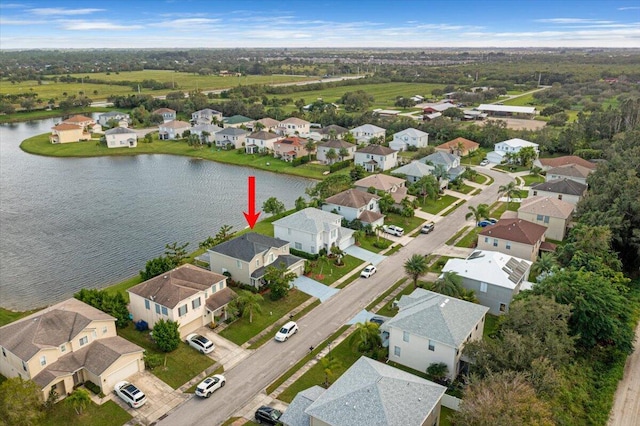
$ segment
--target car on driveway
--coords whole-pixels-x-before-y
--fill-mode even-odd
[[[404,229],[400,227],[393,225],[385,226],[384,224],[383,229],[384,232],[395,236],[400,237],[404,234]]]
[[[221,388],[225,385],[226,381],[225,376],[217,374],[211,377],[205,378],[196,388],[195,394],[201,397],[208,398],[212,393]]]
[[[368,320],[371,322],[376,324],[379,326],[381,326],[385,321],[385,319],[379,316],[375,316]]]
[[[276,333],[275,338],[276,341],[284,342],[290,337],[298,332],[298,327],[296,323],[292,321],[289,321],[281,327],[281,329]]]
[[[372,265],[367,265],[369,266],[365,267],[363,271],[361,272],[360,277],[364,278],[368,278],[377,272],[377,271],[376,267]]]
[[[485,228],[483,227],[489,226],[495,224],[488,220],[483,220],[479,222],[477,226],[481,227]]]
[[[274,425],[279,424],[279,419],[282,414],[282,412],[272,407],[266,406],[262,406],[256,410],[255,415],[256,422],[259,424],[263,424]]]
[[[190,345],[190,346],[204,354],[207,354],[211,352],[215,349],[215,346],[210,340],[203,336],[198,334],[189,334],[186,339],[186,343]]]
[[[421,229],[421,233],[426,234],[427,234],[433,231],[435,227],[435,223],[431,222],[423,225],[423,226]]]
[[[487,159],[483,159],[480,163],[480,166],[485,166],[489,164],[489,161]]]
[[[487,220],[493,224],[496,224],[498,221],[498,219],[492,218],[488,218],[485,220]]]
[[[147,401],[146,395],[139,389],[134,385],[130,383],[125,381],[117,382],[114,388],[114,392],[124,401],[132,408],[138,408],[145,404]]]

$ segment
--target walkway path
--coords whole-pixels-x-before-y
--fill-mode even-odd
[[[608,426],[637,426],[640,421],[640,322],[636,329],[636,339],[634,347],[634,351],[627,359],[622,380],[618,383],[618,387],[614,399],[614,404],[611,411]]]

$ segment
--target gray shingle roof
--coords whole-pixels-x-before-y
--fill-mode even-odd
[[[339,193],[330,197],[325,200],[326,203],[355,208],[360,208],[368,205],[372,199],[379,200],[380,198],[378,195],[354,189],[349,189]]]
[[[333,426],[398,426],[421,425],[441,399],[445,391],[444,387],[411,374],[363,356],[357,361],[331,386],[305,410],[308,415]]]
[[[317,385],[299,392],[290,404],[279,420],[287,426],[310,426],[310,420],[309,415],[304,411],[321,395],[325,392],[325,389]]]
[[[340,228],[340,225],[342,217],[339,215],[321,210],[311,207],[309,207],[273,222],[272,224],[303,231],[314,233]],[[335,224],[336,220],[338,224]]]
[[[440,151],[436,151],[436,152],[418,160],[423,163],[431,162],[434,165],[442,164],[448,168],[455,162],[457,158],[455,155],[445,152]]]
[[[128,128],[120,127],[116,127],[105,131],[105,135],[120,134],[130,134],[137,135],[137,133],[133,130]]]
[[[249,134],[249,132],[243,129],[231,127],[227,127],[215,133],[218,135],[237,136],[242,135]]]
[[[587,185],[572,180],[566,179],[556,179],[530,186],[532,190],[560,193],[564,194],[573,195],[577,195],[582,196],[587,189]]]
[[[284,266],[288,268],[296,263],[303,260],[303,259],[294,255],[280,255],[270,264],[259,268],[254,271],[251,275],[252,278],[259,278],[263,276],[266,272],[267,267],[271,266],[278,267]]]
[[[355,147],[355,145],[342,140],[331,139],[323,143],[318,144],[318,147],[321,147],[339,149],[343,148],[347,149]]]
[[[319,130],[319,133],[325,135],[329,135],[333,131],[336,135],[340,135],[344,134],[349,131],[348,130],[348,129],[338,125],[333,124],[328,126],[327,126]]]
[[[267,131],[262,130],[257,132],[252,133],[247,137],[250,138],[254,139],[267,140],[274,139],[278,138],[278,135]]]
[[[395,174],[403,174],[407,176],[420,177],[426,176],[432,174],[435,168],[431,166],[418,161],[412,161],[412,162],[394,170],[392,173]]]
[[[356,151],[358,153],[366,153],[376,155],[381,155],[386,156],[394,153],[398,151],[380,145],[372,144],[371,145],[367,145],[367,146]]]
[[[481,305],[472,303],[418,288],[409,295],[402,296],[398,303],[400,310],[397,315],[388,321],[385,326],[389,328],[395,328],[457,348],[463,343],[489,309]]]
[[[248,233],[232,239],[218,245],[209,250],[211,251],[229,256],[229,257],[246,261],[250,261],[256,255],[264,252],[273,247],[280,248],[290,243],[280,239],[255,233]]]

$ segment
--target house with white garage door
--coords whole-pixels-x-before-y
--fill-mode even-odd
[[[2,353],[0,357],[0,374],[8,378],[17,377],[32,381],[38,385],[43,402],[47,399],[52,388],[62,398],[66,397],[78,386],[89,381],[98,386],[104,394],[109,394],[116,383],[144,370],[143,348],[116,335],[116,319],[111,316],[76,299],[72,298],[64,301],[4,326],[0,328],[0,346]]]
[[[329,251],[334,244],[343,250],[355,243],[353,232],[355,231],[341,226],[342,216],[315,208],[309,207],[273,222],[275,237],[290,242],[295,249],[307,252],[307,253],[316,254],[322,249]]]

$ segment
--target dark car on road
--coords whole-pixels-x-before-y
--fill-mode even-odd
[[[255,415],[256,422],[260,424],[276,425],[279,424],[279,419],[282,414],[282,412],[272,407],[266,406],[262,406],[256,410]]]
[[[483,228],[487,226],[489,226],[495,224],[488,220],[483,220],[479,222],[478,221],[478,226]]]

